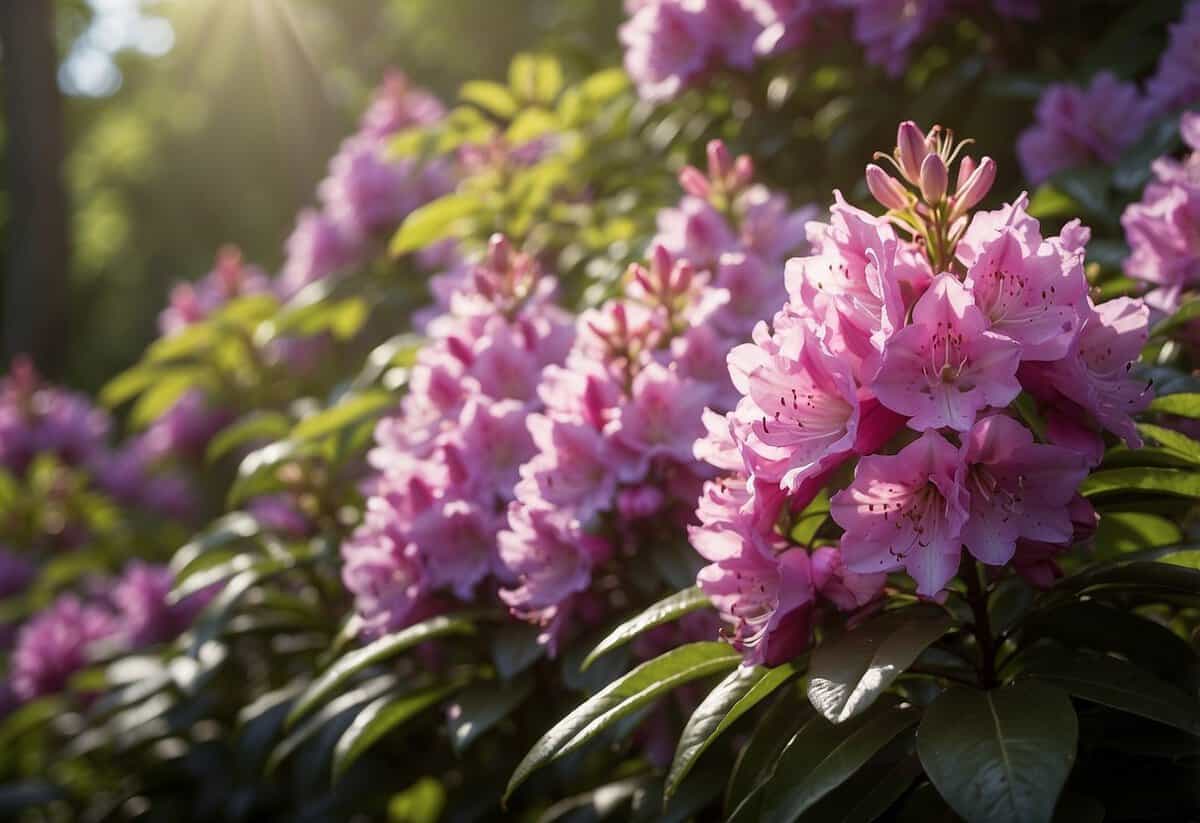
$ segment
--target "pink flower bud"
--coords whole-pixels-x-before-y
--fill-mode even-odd
[[[974,158],[968,155],[964,155],[960,161],[957,175],[956,192],[960,192],[966,182],[977,167]]]
[[[922,194],[926,201],[931,204],[941,202],[947,193],[948,185],[948,171],[944,161],[938,154],[928,154],[921,165],[920,174],[920,186]]]
[[[489,239],[488,255],[487,259],[489,268],[500,273],[507,270],[511,251],[511,244],[505,236],[499,233],[495,233]]]
[[[709,179],[713,181],[724,181],[733,169],[733,160],[728,150],[721,140],[712,140],[707,145],[707,151]]]
[[[868,187],[873,197],[882,205],[889,209],[901,210],[907,208],[909,204],[908,194],[902,185],[879,166],[874,164],[868,164],[866,168],[866,179]]]
[[[747,155],[741,155],[735,160],[733,175],[733,184],[734,188],[744,188],[750,185],[754,177],[754,166],[753,159]]]
[[[966,180],[960,183],[955,196],[954,215],[964,214],[978,204],[987,194],[995,181],[996,171],[996,163],[989,157],[984,157],[977,168],[970,175]]]
[[[708,180],[699,169],[689,165],[684,167],[679,174],[679,182],[684,191],[689,194],[702,199],[707,199],[710,194],[711,188]]]
[[[929,152],[926,144],[925,135],[913,121],[904,121],[898,127],[896,157],[901,172],[910,183],[917,184],[920,179],[922,163]]]

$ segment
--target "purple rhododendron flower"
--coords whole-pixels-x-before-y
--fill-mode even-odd
[[[1169,27],[1169,43],[1162,55],[1155,73],[1147,83],[1147,93],[1156,112],[1163,113],[1177,110],[1200,101],[1200,0],[1191,0],[1185,6],[1181,19]]]
[[[71,676],[86,665],[90,651],[98,641],[112,637],[118,629],[118,621],[108,609],[86,603],[74,595],[61,596],[19,630],[10,661],[9,681],[17,698],[23,702],[64,690]]]

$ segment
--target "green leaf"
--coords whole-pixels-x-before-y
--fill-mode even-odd
[[[505,134],[506,139],[513,145],[520,145],[531,141],[548,134],[556,132],[561,130],[561,123],[554,113],[542,108],[536,107],[523,110],[511,124]]]
[[[459,97],[463,100],[474,104],[491,114],[503,119],[509,119],[515,114],[518,108],[518,103],[507,87],[497,83],[488,81],[474,81],[466,83],[460,90]]]
[[[1142,435],[1160,444],[1165,448],[1193,464],[1200,465],[1200,443],[1177,431],[1150,424],[1140,423],[1137,427]]]
[[[523,759],[512,775],[504,796],[506,800],[512,793],[534,770],[578,749],[610,725],[684,683],[735,668],[741,660],[740,655],[727,644],[715,642],[699,642],[681,646],[642,664],[589,699],[547,732]]]
[[[954,623],[945,613],[921,608],[908,608],[885,613],[845,633],[825,640],[814,649],[810,662],[808,695],[817,711],[832,723],[841,723],[864,711],[909,667],[926,648],[945,634]]]
[[[442,814],[447,802],[447,794],[443,786],[435,778],[423,777],[403,791],[392,796],[388,804],[388,823],[436,823],[442,818]]]
[[[280,764],[332,721],[359,707],[384,695],[396,687],[396,678],[390,675],[383,675],[365,682],[330,702],[285,737],[274,749],[268,758],[263,772],[270,777]]]
[[[514,93],[523,100],[538,103],[549,103],[557,96],[563,86],[563,79],[561,67],[556,59],[547,55],[517,54],[510,64],[509,73],[509,84]]]
[[[165,373],[141,394],[130,413],[130,424],[136,428],[143,428],[156,420],[169,410],[186,392],[206,382],[207,374],[204,370],[192,369],[177,369]]]
[[[817,533],[828,519],[830,510],[830,500],[828,491],[823,489],[818,495],[798,516],[790,532],[791,539],[803,546],[810,546]]]
[[[1123,468],[1099,471],[1089,476],[1080,487],[1080,491],[1086,498],[1114,492],[1138,492],[1159,493],[1192,498],[1200,498],[1200,473],[1186,470],[1162,468]]]
[[[435,200],[411,212],[391,240],[389,251],[392,256],[398,256],[422,249],[449,236],[455,223],[478,212],[483,205],[478,195],[471,193],[455,193]]]
[[[206,529],[177,551],[170,561],[170,567],[176,584],[186,577],[189,570],[198,558],[212,551],[258,535],[261,529],[257,520],[250,514],[243,512],[232,512],[216,520]]]
[[[1064,217],[1076,214],[1081,209],[1075,199],[1053,184],[1047,183],[1038,187],[1032,195],[1028,209],[1029,214],[1039,219],[1048,219],[1058,217]]]
[[[293,724],[329,698],[335,691],[351,677],[365,668],[391,658],[425,641],[448,635],[471,635],[475,633],[475,624],[465,616],[444,615],[432,618],[376,640],[361,648],[347,654],[316,678],[299,697],[288,717],[288,725]]]
[[[493,635],[491,650],[493,662],[500,677],[504,679],[511,679],[522,672],[546,654],[546,646],[538,641],[541,631],[541,627],[510,621],[498,628]]]
[[[369,390],[358,394],[345,396],[336,405],[303,419],[296,424],[289,436],[290,440],[297,443],[313,440],[337,433],[352,426],[380,416],[396,406],[397,398],[389,392],[381,390]]]
[[[1168,563],[1139,560],[1128,560],[1101,564],[1087,568],[1076,574],[1064,578],[1056,583],[1051,592],[1057,594],[1077,595],[1085,592],[1096,593],[1101,591],[1148,590],[1194,596],[1200,593],[1200,570]]]
[[[760,720],[739,754],[728,782],[724,806],[731,819],[761,800],[761,790],[773,773],[782,749],[804,723],[815,716],[810,703],[799,687],[785,687]]]
[[[738,719],[798,673],[794,666],[788,664],[774,668],[740,666],[728,675],[701,703],[691,715],[680,737],[664,788],[664,798],[670,798],[707,748]]]
[[[306,289],[297,299],[305,302],[291,304],[277,316],[264,322],[255,332],[255,342],[261,346],[283,337],[309,337],[328,332],[337,340],[347,340],[354,336],[362,327],[370,313],[370,306],[363,297],[354,297],[338,300],[330,299],[328,294],[323,295],[324,299],[315,299]]]
[[[1196,419],[1200,419],[1200,393],[1178,393],[1155,397],[1149,407],[1149,411]],[[1187,306],[1196,306],[1196,314],[1200,317],[1200,301],[1195,301]]]
[[[243,417],[218,432],[210,442],[206,454],[206,459],[210,462],[214,462],[232,451],[254,442],[275,440],[284,437],[292,426],[292,419],[283,413],[268,411],[256,411]]]
[[[162,370],[146,366],[136,366],[121,373],[111,380],[102,388],[99,396],[102,403],[109,408],[113,408],[140,394],[145,390],[155,384],[162,376]]]
[[[1200,702],[1174,686],[1157,678],[1140,667],[1112,657],[1080,654],[1058,649],[1037,655],[1025,665],[1021,676],[1052,684],[1079,698],[1174,727],[1200,737]]]
[[[599,71],[591,75],[580,84],[581,91],[593,102],[604,103],[614,98],[630,87],[629,78],[621,68],[612,68]]]
[[[334,750],[332,771],[335,782],[341,779],[347,769],[364,753],[388,733],[406,721],[440,702],[459,688],[461,683],[426,688],[402,695],[387,694],[377,698],[356,715],[352,723],[339,738]]]
[[[455,752],[460,755],[481,735],[496,725],[520,705],[532,691],[534,683],[531,677],[526,676],[508,683],[486,682],[479,683],[465,690],[455,699],[448,712],[448,725],[451,742]]]
[[[775,821],[793,821],[852,776],[903,731],[916,724],[921,715],[916,709],[880,705],[879,710],[860,715],[845,723],[833,725],[821,717],[814,717],[800,729],[784,749],[773,776],[764,789],[763,805],[764,819]]]
[[[247,499],[279,488],[279,483],[274,471],[282,463],[300,458],[313,452],[313,445],[285,440],[275,442],[257,449],[245,456],[239,465],[236,477],[228,493],[227,504],[232,509]]]
[[[969,823],[1050,823],[1061,791],[1075,759],[1079,725],[1069,697],[1058,688],[1031,680],[989,691],[960,686],[945,690],[927,709],[917,734],[919,757],[930,779],[950,806]]]
[[[872,823],[884,817],[892,806],[901,798],[923,771],[917,756],[913,753],[904,756],[894,762],[871,762],[807,811],[800,819],[804,823]]]
[[[691,587],[662,599],[631,619],[621,624],[602,640],[584,659],[581,668],[586,669],[600,656],[631,641],[643,632],[660,625],[676,620],[685,615],[710,605],[710,599],[697,587]]]
[[[1144,512],[1116,512],[1104,511],[1101,517],[1095,539],[1099,557],[1153,547],[1174,545],[1181,541],[1183,536],[1178,524],[1168,518]]]

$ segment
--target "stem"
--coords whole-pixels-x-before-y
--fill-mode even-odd
[[[980,683],[986,690],[997,686],[995,663],[996,652],[995,639],[991,630],[986,588],[981,581],[981,570],[973,557],[967,556],[964,565],[965,570],[964,577],[967,589],[967,599],[971,607],[974,618],[972,626],[980,652]]]

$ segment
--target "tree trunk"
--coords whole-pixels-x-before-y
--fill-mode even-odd
[[[68,281],[69,253],[67,197],[61,176],[65,149],[62,104],[57,85],[58,62],[55,45],[53,0],[0,0],[0,32],[5,90],[7,176],[9,198],[8,245],[3,300],[3,348],[6,362],[19,353],[29,353],[40,370],[49,376],[61,376],[68,347]]]

